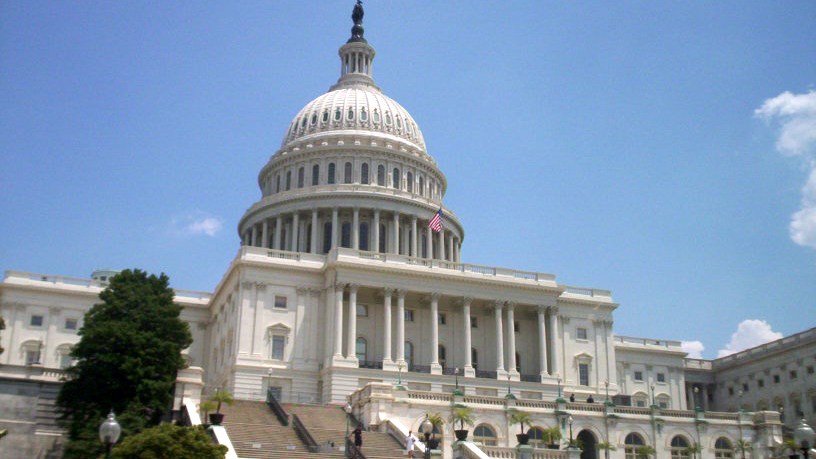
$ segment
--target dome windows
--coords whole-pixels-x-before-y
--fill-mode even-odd
[[[389,112],[386,112],[385,115],[385,124],[389,126],[393,123],[392,122],[391,116]]]
[[[350,107],[348,110],[347,115],[347,120],[350,121],[354,120],[354,112],[353,108]]]
[[[306,126],[307,118],[308,117],[304,116],[301,121],[301,129],[302,129]]]
[[[369,184],[369,167],[368,163],[363,163],[361,166],[361,183],[364,184]]]
[[[340,121],[342,116],[342,112],[340,108],[336,108],[334,115],[334,121]]]
[[[329,119],[329,115],[328,110],[324,110],[322,116],[322,121],[323,123],[327,123]]]
[[[372,117],[374,123],[380,123],[381,119],[380,117],[380,113],[376,110],[374,110]]]
[[[368,116],[367,112],[365,108],[362,108],[361,111],[360,116],[360,120],[363,121],[367,121],[368,117]]]
[[[316,124],[317,120],[317,114],[315,113],[313,113],[311,117],[310,124],[312,125]]]
[[[400,117],[396,117],[396,125],[398,129],[401,129],[402,127],[402,122]]]

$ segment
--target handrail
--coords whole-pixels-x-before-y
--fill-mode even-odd
[[[289,417],[283,408],[275,397],[274,397],[270,388],[267,393],[267,398],[266,402],[283,426],[289,426]]]
[[[309,451],[314,453],[318,452],[318,446],[316,442],[302,422],[297,415],[293,413],[292,416],[292,421],[294,429],[296,433],[301,440],[306,446]]]
[[[352,459],[366,459],[365,455],[362,452],[347,436],[346,443],[345,454],[347,458]]]

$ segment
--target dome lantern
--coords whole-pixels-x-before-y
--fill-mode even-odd
[[[341,74],[338,81],[330,90],[353,86],[365,86],[380,91],[372,79],[372,65],[375,54],[374,48],[369,45],[364,37],[364,30],[362,24],[363,14],[362,2],[358,0],[353,10],[352,17],[354,24],[351,30],[351,38],[338,50],[341,62]]]

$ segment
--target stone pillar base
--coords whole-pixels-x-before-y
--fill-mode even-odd
[[[464,377],[468,377],[472,378],[475,377],[475,369],[472,367],[464,367],[463,370]]]
[[[497,380],[500,381],[505,381],[507,380],[507,376],[508,374],[506,370],[502,369],[498,369],[496,370]]]
[[[516,370],[511,370],[506,373],[509,375],[511,381],[520,381],[520,373]]]
[[[532,459],[533,446],[529,445],[523,445],[519,444],[516,448],[516,459]]]
[[[331,357],[330,365],[333,367],[352,368],[357,368],[359,365],[356,357],[350,359],[343,356],[339,354],[336,354]]]
[[[442,373],[442,367],[440,364],[436,363],[431,363],[430,366],[430,373],[433,374],[441,375]]]
[[[395,362],[391,360],[383,360],[382,362],[384,371],[399,371],[398,364]]]

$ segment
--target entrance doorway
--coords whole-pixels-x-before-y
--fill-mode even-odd
[[[581,442],[583,450],[580,456],[581,459],[597,459],[597,441],[593,433],[588,430],[583,430],[578,433],[577,439]]]

